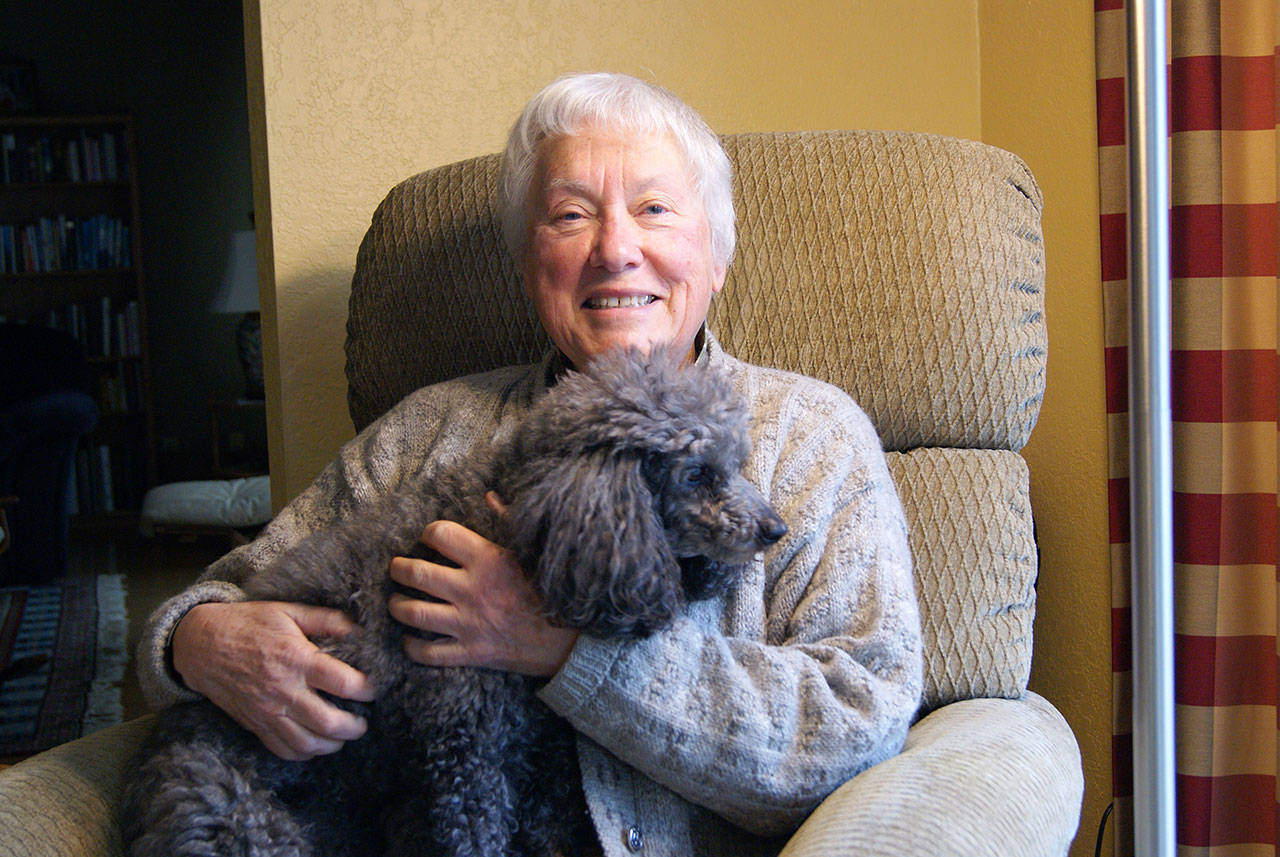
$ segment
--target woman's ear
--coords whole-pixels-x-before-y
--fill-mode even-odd
[[[552,462],[510,507],[508,519],[514,551],[544,603],[546,613],[553,621],[597,635],[645,635],[669,624],[683,604],[679,567],[655,510],[654,500],[636,457],[606,450],[587,456]]]

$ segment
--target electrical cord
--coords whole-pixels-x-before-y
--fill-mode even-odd
[[[1108,820],[1114,808],[1114,802],[1108,804],[1102,815],[1099,825],[1098,830],[1095,848],[1095,857],[1101,857],[1103,837]]]

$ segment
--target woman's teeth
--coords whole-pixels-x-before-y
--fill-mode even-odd
[[[592,298],[587,301],[587,306],[592,309],[636,307],[648,305],[657,299],[652,295],[641,295],[639,296],[615,297],[606,297]]]

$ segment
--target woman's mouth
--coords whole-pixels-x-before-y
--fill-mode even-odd
[[[595,297],[587,299],[585,306],[589,309],[625,308],[646,306],[658,299],[651,295],[634,295],[621,297]]]

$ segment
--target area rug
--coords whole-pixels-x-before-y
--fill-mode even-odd
[[[127,624],[123,576],[116,574],[67,578],[51,584],[0,588],[0,756],[34,753],[121,721],[123,712],[121,695],[126,661]]]

